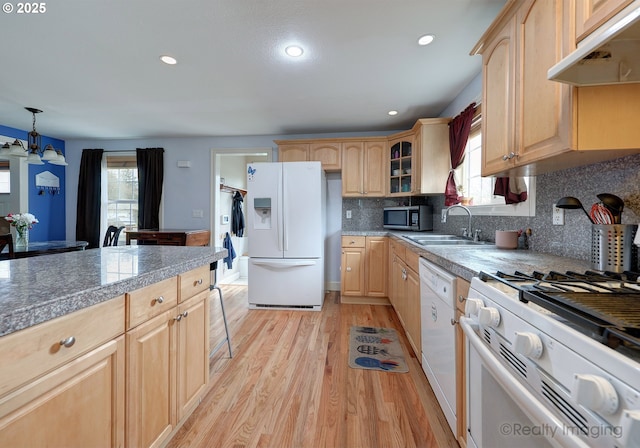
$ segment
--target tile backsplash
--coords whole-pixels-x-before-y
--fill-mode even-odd
[[[552,222],[552,209],[555,202],[563,196],[573,196],[578,198],[588,211],[593,203],[598,202],[597,193],[612,193],[622,198],[626,202],[621,224],[638,224],[640,220],[640,154],[601,163],[540,175],[536,178],[536,212],[534,217],[473,216],[473,229],[481,229],[481,239],[495,241],[495,230],[532,229],[532,235],[529,242],[531,250],[590,261],[591,254],[591,223],[581,210],[565,210],[565,226],[554,226]],[[343,198],[342,205],[342,230],[382,230],[382,209],[386,206],[398,205],[399,201],[382,198],[369,199]],[[459,234],[461,228],[466,227],[467,216],[449,216],[447,223],[440,223],[440,213],[444,206],[444,195],[412,198],[412,204],[426,203],[432,205],[434,210],[434,231]],[[351,210],[351,219],[345,219],[347,210]],[[409,198],[400,198],[401,202]]]

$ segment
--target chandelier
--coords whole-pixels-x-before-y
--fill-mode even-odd
[[[11,156],[20,157],[26,157],[27,164],[40,165],[44,165],[43,160],[55,165],[68,165],[62,152],[56,149],[50,143],[46,147],[42,148],[41,143],[41,136],[36,130],[36,114],[40,113],[43,111],[29,106],[24,108],[32,113],[32,131],[28,133],[28,139],[27,148],[25,148],[22,142],[17,138],[12,144],[6,143],[0,148],[0,158],[6,159]]]

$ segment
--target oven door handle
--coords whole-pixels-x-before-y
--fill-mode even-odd
[[[552,445],[565,448],[570,447],[588,448],[587,444],[577,437],[571,434],[571,431],[566,431],[562,422],[558,419],[537,399],[523,386],[519,383],[507,369],[501,364],[484,344],[471,326],[478,326],[471,318],[461,316],[459,322],[469,342],[477,352],[483,364],[492,374],[496,380],[505,390],[514,401],[536,424],[547,425],[553,429],[549,431],[554,436],[547,439]]]

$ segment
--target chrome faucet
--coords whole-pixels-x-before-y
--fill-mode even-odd
[[[451,210],[455,208],[460,208],[464,210],[468,215],[468,226],[463,234],[465,236],[471,237],[473,233],[472,226],[472,215],[470,210],[465,206],[459,204],[455,204],[447,208],[445,213],[443,216],[443,222],[447,223],[446,222],[448,216]],[[477,233],[474,237],[474,241],[477,241]]]

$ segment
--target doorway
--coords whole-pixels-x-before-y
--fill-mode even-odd
[[[246,163],[261,162],[271,162],[273,158],[273,148],[250,148],[248,149],[212,149],[212,193],[211,219],[213,231],[213,240],[215,246],[223,247],[226,234],[229,233],[236,258],[232,260],[231,267],[223,262],[218,263],[217,283],[247,285],[248,247],[251,234],[246,227],[242,236],[237,235],[232,232],[232,217],[233,197],[237,192],[243,196],[246,192]],[[246,205],[242,202],[242,209],[246,219]]]

